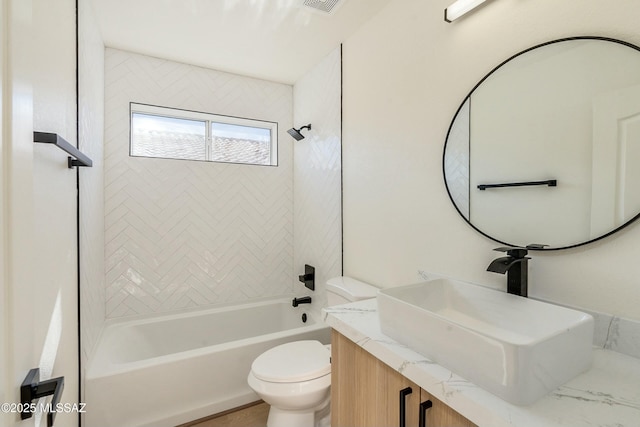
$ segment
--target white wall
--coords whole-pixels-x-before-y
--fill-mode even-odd
[[[29,73],[31,64],[30,56],[20,53],[32,51],[32,1],[2,0],[0,37],[2,42],[0,49],[2,56],[2,83],[0,90],[2,97],[1,129],[2,133],[0,156],[2,172],[0,179],[2,242],[0,250],[2,256],[1,297],[0,315],[2,319],[0,366],[1,397],[3,402],[19,402],[19,387],[27,372],[38,364],[40,355],[32,336],[35,327],[32,297],[37,288],[33,279],[31,259],[33,248],[33,113],[32,84]],[[18,424],[19,416],[15,414],[0,412],[0,421],[3,426],[13,426]],[[24,421],[22,425],[34,425]]]
[[[316,267],[315,292],[311,292],[296,280],[295,291],[297,296],[313,295],[313,307],[319,309],[326,305],[325,283],[329,278],[342,275],[341,170],[341,48],[337,48],[300,79],[294,86],[294,123],[297,128],[311,123],[312,127],[311,131],[302,131],[306,138],[294,143],[294,165],[293,174],[294,196],[294,264],[296,276],[304,273],[304,263]]]
[[[36,144],[33,148],[33,237],[33,252],[30,260],[35,288],[31,297],[35,313],[35,335],[36,348],[41,349],[39,357],[40,374],[42,379],[60,376],[65,376],[65,387],[61,402],[78,402],[78,325],[77,310],[78,304],[77,281],[77,230],[76,215],[77,211],[76,170],[67,168],[67,155],[55,146],[47,144]],[[57,133],[73,145],[77,142],[76,127],[77,123],[76,104],[75,0],[67,0],[52,2],[45,0],[33,0],[33,33],[34,51],[32,55],[33,101],[33,130]],[[59,413],[56,418],[56,425],[77,425],[77,413]]]
[[[107,48],[105,62],[105,229],[106,317],[111,318],[135,314],[156,313],[191,307],[239,302],[265,297],[289,295],[293,292],[293,234],[292,139],[286,132],[292,125],[292,86],[250,78]],[[133,157],[129,157],[129,102],[134,102],[278,122],[279,164],[275,167]]]
[[[3,242],[0,246],[0,308],[3,312],[0,316],[0,359],[4,361],[0,366],[0,402],[7,402],[11,396],[11,362],[9,362],[9,326],[10,306],[7,294],[8,286],[6,279],[6,265],[5,236],[7,228],[5,210],[5,179],[4,174],[0,174],[0,242]],[[4,113],[6,92],[9,85],[5,84],[6,76],[5,65],[7,61],[5,43],[7,30],[0,31],[0,86],[0,165],[5,166],[5,138],[9,136],[8,127],[4,122]],[[0,5],[0,23],[3,29],[8,27],[8,20],[5,13],[5,0],[1,0]],[[9,425],[9,414],[0,412],[0,424]]]
[[[104,47],[91,2],[87,0],[80,0],[78,6],[79,36],[79,148],[93,160],[92,169],[80,169],[80,281],[81,315],[82,329],[81,333],[82,365],[84,369],[97,342],[105,318],[104,253],[104,148],[103,138],[104,132]]]
[[[69,136],[73,141],[75,126],[73,100],[75,71],[73,2],[61,2],[53,13],[39,0],[2,1],[2,108],[2,185],[0,192],[2,203],[2,250],[1,307],[2,325],[1,364],[2,402],[20,403],[19,387],[31,368],[40,368],[40,379],[47,379],[52,376],[65,375],[68,386],[62,396],[62,402],[75,402],[77,395],[77,344],[75,258],[75,173],[66,168],[66,156],[54,147],[33,145],[34,126],[50,126],[49,131],[70,132]],[[43,424],[39,414],[24,422],[16,413],[0,414],[2,426],[30,426]],[[68,28],[44,41],[42,36],[52,29],[43,16],[48,16]],[[77,414],[62,415],[56,419],[69,427],[76,424]],[[38,60],[51,66],[47,69],[33,67]],[[48,63],[55,53],[59,54],[54,63]],[[71,56],[61,50],[66,47],[70,49]],[[51,85],[53,79],[58,85]]]
[[[470,89],[497,64],[525,48],[556,38],[587,34],[618,38],[640,45],[637,21],[640,5],[632,0],[617,1],[614,6],[602,0],[533,1],[493,0],[461,20],[448,24],[442,20],[443,11],[452,1],[403,0],[392,2],[344,43],[344,98],[343,149],[345,274],[386,287],[419,281],[418,270],[430,271],[506,289],[506,277],[485,271],[487,266],[498,254],[490,249],[499,245],[472,230],[457,213],[448,198],[442,178],[442,150],[448,127],[456,110]],[[575,249],[532,255],[529,290],[531,296],[640,320],[640,271],[638,266],[640,225],[634,224],[617,234],[597,243]]]

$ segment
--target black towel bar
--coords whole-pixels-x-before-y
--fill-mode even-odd
[[[20,388],[21,402],[21,412],[20,416],[22,420],[27,419],[32,417],[35,406],[32,402],[39,398],[51,395],[53,396],[47,414],[47,427],[53,427],[58,407],[64,387],[64,377],[60,377],[43,381],[40,381],[39,368],[34,368],[29,371]]]
[[[489,184],[481,184],[476,187],[480,190],[484,190],[490,188],[518,187],[523,186],[533,186],[546,185],[550,187],[554,187],[557,186],[557,180],[553,180],[537,181],[521,182],[513,183]]]
[[[72,168],[76,166],[81,167],[92,167],[92,160],[63,138],[56,133],[42,132],[33,131],[34,143],[46,143],[53,144],[75,158],[69,157],[68,160],[68,167]]]

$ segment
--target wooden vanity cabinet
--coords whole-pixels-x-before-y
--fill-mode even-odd
[[[332,427],[420,427],[476,427],[474,424],[400,374],[336,331],[332,329],[331,423]],[[424,424],[419,424],[421,411],[425,415]],[[404,406],[404,426],[401,421],[402,406]],[[421,402],[431,401],[431,406],[425,403],[421,409]],[[405,395],[401,397],[401,390],[405,390]],[[411,392],[407,394],[409,388]]]

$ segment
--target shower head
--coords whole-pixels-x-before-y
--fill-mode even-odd
[[[305,138],[303,134],[302,136],[301,130],[306,129],[311,130],[311,124],[309,124],[298,129],[294,128],[288,130],[287,132],[297,141],[299,141]]]

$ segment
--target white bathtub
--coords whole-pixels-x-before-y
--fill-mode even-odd
[[[316,339],[324,343],[330,343],[329,328],[309,313],[304,306],[293,308],[290,300],[277,300],[180,314],[107,323],[93,358],[89,363],[85,378],[85,400],[87,404],[84,422],[86,427],[152,427],[173,426],[239,406],[259,399],[247,385],[247,377],[252,361],[265,350],[286,342],[305,339]],[[307,313],[308,318],[305,324],[301,319],[302,313]]]

